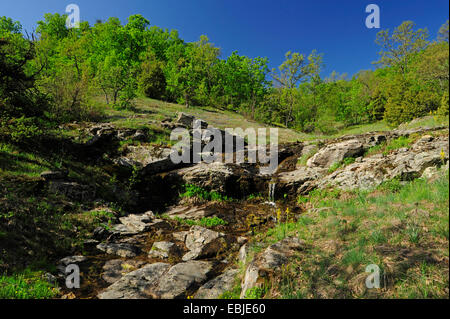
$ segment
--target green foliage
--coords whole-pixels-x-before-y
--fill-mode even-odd
[[[355,158],[353,157],[348,157],[346,158],[345,158],[341,161],[333,163],[328,169],[328,173],[331,173],[335,171],[340,168],[353,163],[355,162]]]
[[[59,290],[53,285],[48,282],[43,277],[42,273],[29,271],[23,273],[10,276],[0,276],[0,299],[50,299],[55,297],[59,294]]]
[[[202,188],[192,184],[188,184],[184,186],[184,193],[180,194],[181,197],[185,197],[190,198],[195,197],[203,200],[212,201],[225,201],[232,200],[226,196],[220,194],[220,193],[213,191],[210,192]]]
[[[157,99],[163,99],[165,95],[166,91],[166,85],[167,85],[164,72],[164,62],[158,61],[155,54],[151,51],[146,54],[146,55],[141,65],[141,72],[139,76],[139,88],[142,93],[146,96],[150,98]]]
[[[266,291],[267,290],[262,287],[254,287],[246,291],[245,295],[245,299],[260,299],[265,295]]]
[[[222,219],[216,216],[212,217],[204,217],[199,220],[184,219],[177,217],[173,218],[177,221],[182,224],[192,226],[196,225],[204,227],[210,228],[223,225],[227,225],[228,223]]]
[[[38,39],[31,42],[22,37],[20,23],[5,17],[0,18],[0,62],[1,66],[0,99],[2,127],[0,134],[10,136],[14,125],[4,124],[15,118],[33,119],[36,130],[30,127],[30,132],[16,134],[15,140],[31,139],[33,130],[38,134],[41,123],[63,123],[73,121],[98,120],[104,115],[97,102],[100,91],[107,103],[117,110],[134,109],[138,92],[150,98],[212,108],[226,108],[265,123],[308,132],[331,135],[346,127],[361,125],[384,119],[392,126],[429,114],[448,115],[448,23],[442,26],[437,42],[429,43],[426,29],[416,29],[411,21],[406,21],[392,31],[383,30],[378,33],[376,41],[381,47],[380,68],[374,71],[366,70],[358,73],[350,79],[344,74],[340,75],[335,72],[323,80],[319,75],[322,68],[322,55],[314,50],[308,55],[288,51],[277,72],[272,71],[273,85],[269,80],[269,59],[260,57],[250,58],[234,52],[226,59],[220,59],[220,50],[203,34],[197,42],[187,43],[180,39],[177,30],[166,30],[150,25],[149,21],[139,14],[130,16],[126,24],[122,24],[118,18],[110,18],[92,26],[85,22],[80,23],[80,28],[67,29],[65,22],[67,15],[45,14],[37,27]]]
[[[411,146],[412,140],[410,137],[405,136],[401,136],[401,137],[389,141],[384,149],[384,154],[386,154],[391,151],[397,149]]]
[[[394,193],[398,192],[402,189],[402,185],[403,186],[398,178],[395,178],[384,182],[377,187],[382,190],[387,191]]]
[[[220,295],[218,299],[240,299],[241,287],[240,281],[239,283],[234,286],[232,290],[224,292],[222,295]]]

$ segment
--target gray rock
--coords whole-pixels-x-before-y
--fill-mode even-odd
[[[204,129],[208,127],[208,123],[200,119],[197,119],[192,115],[181,112],[178,112],[177,115],[176,123],[188,128],[192,129],[193,127],[193,122],[196,120],[199,122],[201,128]]]
[[[151,257],[165,259],[170,258],[168,257],[178,256],[180,252],[180,250],[178,246],[173,243],[165,241],[161,241],[163,242],[155,242],[147,256]]]
[[[156,287],[152,292],[157,298],[166,299],[185,298],[188,290],[200,285],[206,281],[213,268],[213,263],[206,261],[190,261],[177,264],[170,268],[170,270],[161,277]]]
[[[99,250],[103,251],[108,254],[115,255],[122,257],[128,257],[126,258],[134,257],[138,255],[140,251],[139,248],[133,245],[126,243],[102,243],[96,246]]]
[[[249,250],[247,243],[240,248],[238,256],[238,260],[244,264],[246,263]]]
[[[174,218],[189,219],[198,220],[202,218],[211,216],[218,212],[216,211],[218,210],[211,208],[206,207],[208,206],[202,205],[204,206],[196,207],[188,207],[184,206],[174,207],[170,208],[166,213],[169,217]]]
[[[327,168],[334,163],[342,161],[345,157],[354,157],[362,155],[364,151],[363,145],[360,141],[355,139],[344,141],[339,143],[331,144],[320,150],[313,156],[307,161],[307,167],[318,167]]]
[[[217,277],[211,280],[206,283],[201,287],[199,289],[195,295],[195,299],[217,299],[224,293],[232,289],[235,283],[237,274],[239,273],[239,269],[227,269],[224,273]]]
[[[155,215],[150,211],[140,215],[132,214],[129,215],[124,217],[119,218],[120,222],[127,227],[127,229],[131,232],[135,231],[138,232],[142,232],[146,230],[150,227],[151,222],[155,219]]]
[[[147,265],[137,270],[131,272],[125,275],[98,295],[98,299],[147,299],[151,298],[148,292],[153,285],[160,280],[164,273],[170,268],[170,264],[160,263]]]
[[[113,233],[103,227],[99,226],[100,227],[95,228],[93,232],[93,238],[96,240],[103,240],[110,236]]]
[[[198,226],[192,226],[190,230],[186,236],[185,243],[186,246],[190,251],[184,255],[182,259],[186,261],[194,259],[203,258],[215,255],[222,248],[225,243],[224,233],[220,233]]]
[[[144,232],[148,231],[152,228],[164,228],[170,225],[164,220],[160,219],[156,219],[152,211],[147,212],[139,215],[135,214],[127,215],[129,216],[119,218],[121,224],[117,224],[112,227],[114,232],[124,236],[131,235],[135,235]]]
[[[186,237],[189,232],[187,231],[182,231],[180,232],[172,233],[172,237],[176,240],[180,241],[184,243],[186,239]]]
[[[87,260],[87,257],[79,255],[75,256],[69,256],[62,259],[58,261],[57,266],[58,267],[56,267],[60,275],[65,275],[66,273],[66,268],[68,265],[75,264],[77,265]]]
[[[107,283],[112,284],[114,283],[124,276],[124,275],[141,267],[145,264],[143,261],[133,260],[129,260],[125,261],[120,259],[111,260],[107,261],[103,267],[102,279],[106,281]]]

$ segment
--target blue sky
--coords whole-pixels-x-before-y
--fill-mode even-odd
[[[381,28],[394,28],[406,20],[413,20],[419,28],[428,27],[431,38],[435,38],[439,27],[448,19],[449,5],[448,0],[313,0],[306,1],[300,0],[149,0],[130,0],[126,1],[112,0],[42,0],[38,1],[12,0],[0,0],[0,16],[4,15],[20,21],[27,31],[33,31],[37,21],[42,19],[44,13],[64,13],[67,5],[73,2],[80,7],[81,19],[92,24],[97,20],[115,16],[125,23],[128,16],[139,13],[149,19],[151,24],[164,28],[177,29],[186,42],[196,41],[201,34],[206,34],[214,44],[222,49],[222,57],[226,58],[234,50],[251,57],[261,56],[269,58],[270,67],[277,67],[282,63],[285,53],[290,50],[308,54],[314,49],[324,54],[325,67],[322,75],[327,77],[333,70],[351,75],[362,69],[374,68],[371,62],[377,60],[379,50],[374,41],[378,29],[366,29],[365,24],[366,15],[365,9],[368,4],[375,3],[381,8]]]

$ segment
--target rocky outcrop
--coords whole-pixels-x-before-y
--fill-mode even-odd
[[[206,205],[201,205],[203,206],[185,207],[187,206],[170,207],[165,214],[172,218],[189,219],[194,220],[198,220],[205,217],[209,217],[215,215],[217,212],[217,210]]]
[[[130,272],[138,269],[143,266],[145,262],[138,260],[128,259],[130,260],[114,259],[106,262],[103,268],[102,279],[106,282],[110,284],[114,283],[120,279],[126,274]]]
[[[148,290],[153,286],[170,267],[170,265],[165,263],[155,263],[143,267],[127,274],[106,289],[98,295],[98,299],[146,299],[150,298]]]
[[[236,276],[238,275],[239,271],[238,269],[227,269],[224,273],[217,277],[209,281],[199,288],[199,289],[193,298],[198,299],[217,299],[224,293],[232,289],[234,285],[236,280]]]
[[[227,243],[227,239],[225,236],[225,234],[214,231],[198,226],[192,226],[190,230],[186,235],[185,240],[185,244],[189,251],[182,257],[183,261],[186,261],[195,259],[208,257],[216,255],[223,247]]]
[[[173,266],[165,274],[161,276],[152,292],[152,296],[155,298],[165,299],[186,298],[188,291],[205,282],[213,269],[213,263],[208,261],[187,261],[189,262],[180,263]]]
[[[140,252],[139,248],[133,245],[126,243],[102,243],[96,246],[96,248],[108,254],[113,255],[117,255],[117,256],[130,258],[131,257],[136,257],[139,253]]]
[[[143,175],[150,175],[171,170],[182,167],[185,163],[174,163],[171,159],[170,154],[174,151],[170,148],[166,148],[147,145],[142,145],[138,146],[127,146],[125,154],[118,158],[114,159],[115,163],[123,167],[130,169],[136,167],[141,169]]]
[[[315,188],[337,187],[344,190],[363,189],[373,189],[385,181],[395,178],[404,181],[411,180],[422,176],[426,169],[430,167],[439,167],[448,161],[448,135],[442,134],[437,136],[425,135],[416,140],[412,145],[394,150],[386,154],[381,153],[365,157],[361,156],[361,150],[365,150],[386,140],[386,136],[390,139],[415,133],[423,132],[421,129],[409,132],[392,132],[386,135],[378,134],[355,136],[349,139],[335,143],[331,143],[324,147],[308,160],[307,166],[301,166],[292,171],[279,173],[277,177],[277,187],[282,193],[293,194],[306,194]],[[353,163],[339,168],[333,172],[329,172],[327,168],[333,163],[341,162],[347,156],[357,157]]]
[[[167,259],[170,257],[177,257],[180,253],[181,252],[179,247],[175,244],[170,242],[164,241],[162,242],[155,242],[152,247],[149,253],[148,252],[148,256],[152,258]]]
[[[135,235],[149,230],[150,228],[155,227],[161,228],[168,227],[168,224],[165,220],[156,218],[153,212],[149,211],[141,215],[135,214],[131,214],[127,216],[119,218],[121,223],[112,226],[113,233],[120,235]]]
[[[354,139],[327,146],[319,151],[307,161],[307,167],[316,167],[327,168],[333,164],[341,161],[347,157],[354,157],[362,155],[364,151],[363,145],[358,139]]]
[[[308,192],[315,188],[317,181],[327,174],[327,170],[319,167],[301,167],[293,171],[278,174],[278,186],[283,193],[298,194],[303,194]]]
[[[229,164],[219,162],[207,163],[202,162],[191,167],[181,169],[170,173],[173,177],[177,177],[181,180],[183,184],[193,184],[208,190],[221,193],[231,197],[239,198],[254,193],[266,191],[267,177],[259,176],[252,166]]]
[[[411,147],[398,149],[386,155],[380,154],[365,158],[360,159],[360,161],[346,166],[344,168],[330,174],[318,181],[317,186],[321,188],[332,186],[347,190],[358,189],[370,189],[379,185],[383,182],[395,178],[404,181],[410,180],[421,177],[424,171],[429,167],[438,167],[448,161],[448,135],[430,139],[428,135],[416,141]]]

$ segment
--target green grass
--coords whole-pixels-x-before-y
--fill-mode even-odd
[[[399,138],[389,141],[384,149],[384,154],[386,154],[393,150],[399,149],[402,148],[409,147],[412,143],[413,142],[412,138],[404,136],[399,137]]]
[[[415,129],[421,127],[429,127],[431,128],[441,126],[448,126],[449,122],[449,116],[432,115],[428,116],[427,116],[413,120],[410,122],[399,125],[399,129],[405,129],[403,130],[411,129]]]
[[[305,154],[304,154],[298,159],[297,164],[301,166],[306,166],[307,161],[318,151],[318,147],[315,147],[309,152]]]
[[[199,220],[184,219],[177,217],[174,218],[176,221],[184,225],[187,225],[192,226],[196,225],[208,228],[210,228],[223,225],[227,225],[228,223],[222,219],[216,216],[212,217],[204,217]]]
[[[215,191],[208,191],[198,186],[191,184],[187,184],[185,185],[184,186],[184,192],[180,194],[180,197],[193,198],[197,198],[208,201],[231,201],[232,199],[219,193]]]
[[[342,192],[334,190],[315,190],[307,196],[300,196],[297,200],[308,207],[327,208],[318,213],[313,210],[303,213],[294,220],[278,224],[253,240],[265,243],[264,247],[289,236],[297,236],[311,247],[300,254],[298,261],[292,259],[286,266],[298,270],[278,276],[272,284],[277,286],[277,298],[323,298],[323,291],[331,298],[448,298],[448,264],[436,261],[430,264],[427,254],[431,253],[439,258],[448,258],[449,236],[449,172],[441,171],[442,176],[433,182],[423,179],[418,179],[402,184],[397,179],[386,182],[376,189],[367,191]],[[365,267],[370,264],[377,264],[383,271],[387,271],[393,283],[385,289],[376,291],[363,291],[355,290],[353,279],[365,272]],[[410,252],[413,257],[399,257],[398,252],[403,249]],[[326,269],[334,266],[335,271],[331,273]],[[331,242],[340,248],[332,248]]]
[[[41,272],[33,272],[28,270],[22,273],[9,276],[0,276],[0,299],[50,299],[56,297],[59,293],[58,288],[46,281],[43,277]]]
[[[410,147],[414,140],[412,137],[401,136],[399,138],[391,140],[388,142],[383,142],[370,148],[365,152],[364,156],[370,156],[376,154],[382,153],[384,155],[388,155],[391,151],[396,150],[401,148]]]

